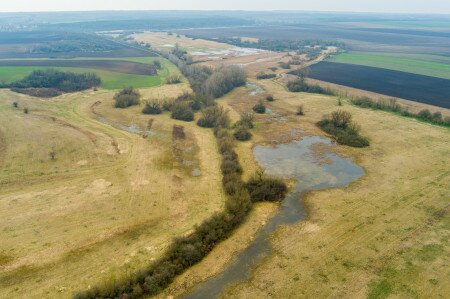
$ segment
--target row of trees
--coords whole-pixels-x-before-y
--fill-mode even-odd
[[[381,110],[396,113],[406,117],[410,117],[415,118],[419,120],[438,125],[450,127],[450,117],[443,117],[441,112],[438,111],[433,113],[429,109],[424,109],[416,113],[411,112],[406,108],[399,105],[395,99],[383,100],[373,100],[367,97],[357,97],[351,100],[352,104],[364,108],[368,108],[376,110]]]
[[[293,80],[288,81],[287,83],[287,87],[289,91],[294,92],[303,92],[314,93],[331,95],[335,94],[330,90],[322,87],[318,85],[312,85],[307,83],[304,76],[301,76]]]
[[[220,38],[214,38],[214,41],[216,41],[234,45],[239,47],[250,48],[254,48],[279,52],[284,51],[295,51],[299,54],[315,54],[317,50],[321,50],[329,46],[332,46],[340,48],[344,48],[345,44],[341,42],[336,41],[316,40],[277,40],[271,39],[247,40],[239,38],[233,37],[224,37]],[[208,39],[205,37],[188,36],[193,38],[197,38]]]
[[[173,63],[178,66],[182,73],[188,80],[194,92],[208,98],[219,98],[237,87],[245,85],[246,81],[246,75],[244,69],[238,66],[222,66],[214,69],[204,66],[195,66],[191,64],[192,62],[191,58],[182,50],[178,47],[175,47],[171,53],[163,53],[163,55]]]

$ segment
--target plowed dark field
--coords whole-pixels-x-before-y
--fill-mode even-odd
[[[411,100],[436,106],[450,109],[450,80],[404,72],[390,70],[379,68],[340,63],[326,62],[321,62],[312,66],[311,67],[310,77],[315,79],[351,87],[395,97]]]

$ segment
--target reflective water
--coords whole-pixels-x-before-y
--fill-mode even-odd
[[[288,225],[300,221],[306,217],[301,201],[302,195],[308,191],[345,186],[361,177],[364,173],[362,168],[353,163],[351,159],[341,157],[328,151],[326,147],[322,147],[320,151],[314,151],[312,147],[323,146],[335,146],[330,139],[319,137],[306,137],[301,140],[275,147],[263,146],[255,146],[254,155],[261,167],[267,174],[296,180],[295,186],[281,204],[277,212],[258,233],[256,237],[246,249],[237,255],[231,263],[218,275],[196,286],[191,293],[187,294],[183,298],[217,298],[229,284],[249,279],[250,270],[256,266],[265,257],[271,254],[272,249],[267,237],[276,230],[278,226],[283,224]]]
[[[263,87],[258,84],[251,82],[247,82],[246,85],[247,88],[251,89],[250,93],[250,96],[256,96],[264,93],[265,91]]]
[[[134,134],[139,134],[141,135],[145,133],[147,137],[154,136],[155,132],[152,130],[146,130],[140,127],[135,124],[125,125],[108,119],[102,116],[98,115],[96,115],[96,119],[101,122],[108,125],[121,130]]]

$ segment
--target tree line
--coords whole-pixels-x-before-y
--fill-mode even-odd
[[[162,53],[162,55],[168,59],[178,67],[182,73],[188,80],[194,92],[208,98],[219,98],[237,87],[245,85],[246,81],[246,75],[244,69],[238,66],[222,66],[214,69],[204,66],[198,66],[192,65],[192,60],[189,55],[177,45],[170,53]]]
[[[21,80],[13,82],[14,83],[5,84],[1,87],[11,88],[15,91],[31,91],[35,89],[42,89],[47,90],[49,95],[52,96],[58,95],[62,93],[67,93],[80,91],[95,87],[100,86],[102,80],[94,73],[88,73],[78,74],[71,72],[66,72],[50,69],[46,70],[36,70]]]
[[[294,51],[299,54],[307,54],[311,59],[321,53],[321,51],[329,46],[333,46],[339,48],[345,48],[345,44],[341,42],[336,41],[318,40],[287,40],[261,39],[252,41],[234,37],[221,37],[219,38],[209,39],[215,41],[233,45],[238,47],[249,48],[253,48],[265,50],[282,52],[283,51]],[[190,35],[187,36],[195,39],[197,38],[208,39],[207,37],[201,37]]]

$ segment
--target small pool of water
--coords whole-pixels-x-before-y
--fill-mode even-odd
[[[248,94],[251,96],[255,96],[263,94],[265,91],[263,87],[258,84],[251,82],[247,82],[246,87],[251,89],[250,93]]]
[[[108,119],[102,116],[98,115],[96,115],[96,119],[101,122],[105,124],[109,125],[117,129],[125,131],[129,133],[135,134],[139,134],[141,135],[145,133],[147,137],[150,137],[156,135],[155,131],[151,130],[146,130],[140,127],[135,124],[125,125]]]
[[[306,217],[301,200],[302,196],[308,191],[315,190],[344,187],[364,175],[363,169],[352,162],[351,158],[344,158],[330,152],[326,147],[335,146],[331,139],[314,136],[306,137],[301,140],[273,147],[269,146],[256,146],[253,151],[256,160],[267,174],[295,180],[296,184],[281,204],[277,212],[258,233],[256,237],[248,247],[236,256],[223,272],[212,278],[198,285],[188,294],[183,298],[217,298],[229,284],[240,282],[250,278],[250,270],[259,264],[263,258],[273,253],[268,238],[280,225],[287,225],[295,223]],[[313,146],[322,146],[319,153],[314,151]]]

